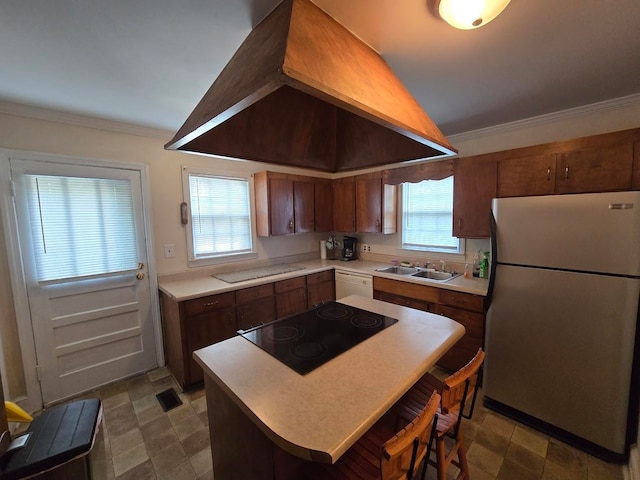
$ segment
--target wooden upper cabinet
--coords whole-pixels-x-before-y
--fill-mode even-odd
[[[293,181],[287,179],[271,178],[268,182],[268,191],[269,217],[270,235],[284,235],[294,233],[294,200]]]
[[[385,185],[382,180],[381,173],[356,177],[356,231],[368,233],[383,233],[387,234],[396,232],[396,205],[397,201],[396,190],[396,186],[392,185]]]
[[[348,178],[334,180],[333,185],[333,230],[340,232],[356,232],[355,182],[353,177]]]
[[[632,190],[640,190],[640,141],[636,141],[634,144],[634,158],[633,162],[632,183]]]
[[[262,236],[271,236],[310,232],[314,232],[315,189],[314,178],[308,177],[271,172],[259,172],[254,175],[257,235]]]
[[[315,212],[314,216],[315,228],[315,232],[331,232],[333,229],[333,189],[330,181],[322,182],[318,180],[315,184],[314,195],[314,208]]]
[[[453,236],[461,238],[490,238],[490,224],[491,202],[497,193],[497,160],[489,155],[470,157],[454,159],[454,189],[453,222]]]
[[[310,181],[294,181],[293,185],[294,203],[293,201],[294,213],[294,233],[305,233],[314,231],[314,216],[315,210],[314,206],[315,202],[314,197],[314,183]]]
[[[547,154],[527,157],[508,159],[498,161],[497,172],[497,197],[505,197],[539,195],[544,195],[553,194],[555,190],[556,170],[556,154]]]
[[[627,190],[631,188],[633,167],[634,147],[632,141],[619,144],[587,148],[559,154],[557,159],[556,178],[556,193],[579,193],[622,190]]]

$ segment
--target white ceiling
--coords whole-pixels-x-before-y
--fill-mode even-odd
[[[640,0],[514,0],[496,20],[478,30],[458,31],[430,15],[424,0],[312,0],[381,54],[446,136],[624,96],[640,93]],[[29,104],[173,131],[178,129],[252,28],[279,2],[274,0],[0,0],[0,100]]]

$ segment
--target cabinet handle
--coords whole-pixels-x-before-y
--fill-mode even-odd
[[[551,170],[549,166],[547,169],[547,181],[550,181],[550,176]]]
[[[380,227],[380,220],[378,219],[377,218],[375,223],[376,227]]]
[[[291,219],[289,222],[289,228],[292,229],[293,229],[293,222]]]
[[[567,180],[569,179],[569,167],[567,164],[565,167],[565,174],[564,179]]]
[[[216,300],[217,301],[205,303],[204,306],[207,307],[216,305],[220,302]]]

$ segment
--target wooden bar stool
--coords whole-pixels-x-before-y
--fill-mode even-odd
[[[436,413],[440,400],[440,395],[435,391],[427,400],[424,406],[413,417],[410,423],[390,437],[384,435],[388,428],[379,422],[368,431],[332,465],[309,462],[302,478],[313,480],[411,480],[420,463],[424,458],[423,477],[426,473],[427,460],[431,451],[432,438],[435,434]]]
[[[401,418],[408,421],[428,403],[434,392],[441,393],[441,403],[437,413],[436,435],[436,466],[439,480],[445,480],[451,463],[461,469],[458,479],[470,480],[461,425],[462,417],[471,418],[475,404],[478,385],[481,375],[481,368],[486,354],[480,348],[471,361],[459,370],[442,381],[428,373],[421,378],[399,401],[394,408]],[[454,444],[450,451],[446,452],[445,437],[454,438]],[[465,407],[469,407],[466,414]]]

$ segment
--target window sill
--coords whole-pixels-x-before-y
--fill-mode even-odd
[[[217,265],[219,264],[236,262],[240,261],[253,260],[258,258],[258,252],[250,252],[248,253],[225,255],[210,257],[194,259],[189,259],[187,263],[187,267],[199,267],[211,265]]]

